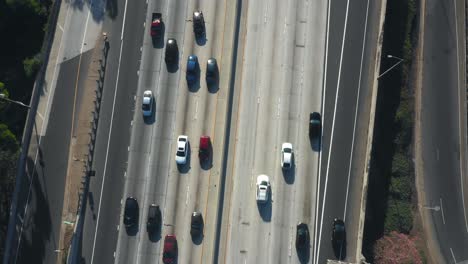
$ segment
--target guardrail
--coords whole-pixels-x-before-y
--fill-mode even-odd
[[[89,133],[88,152],[86,160],[84,162],[84,174],[81,182],[82,186],[80,190],[77,212],[77,216],[76,223],[71,242],[70,248],[68,252],[67,261],[70,264],[79,263],[81,255],[80,245],[84,223],[84,218],[89,189],[90,178],[96,174],[92,167],[94,155],[94,150],[99,120],[99,116],[101,105],[101,101],[104,84],[105,73],[107,62],[107,58],[109,47],[109,43],[105,32],[103,35],[103,42],[101,46],[101,59],[99,59],[99,70],[98,68],[99,77],[96,81],[95,97],[94,104],[94,110],[92,114],[91,128]]]

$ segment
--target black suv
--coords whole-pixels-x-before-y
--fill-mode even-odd
[[[195,35],[196,38],[198,39],[203,37],[205,33],[205,24],[203,14],[201,11],[195,11],[193,14],[193,28]]]
[[[296,231],[296,247],[297,249],[301,249],[305,248],[309,245],[310,241],[309,243],[310,236],[309,238],[309,232],[307,224],[303,223],[299,222],[301,223],[298,223]]]
[[[197,237],[201,235],[203,230],[203,220],[202,216],[200,212],[193,212],[191,218],[191,228],[190,233],[192,237]]]
[[[167,64],[176,64],[178,60],[179,51],[178,50],[178,46],[176,40],[173,38],[169,38],[166,43],[165,58],[166,65]]]
[[[124,217],[123,222],[126,228],[129,228],[134,226],[137,224],[139,215],[139,208],[138,203],[136,199],[132,197],[128,197],[126,200],[125,204],[124,213]]]
[[[161,212],[159,206],[155,205],[156,204],[151,204],[149,207],[148,211],[147,228],[148,233],[153,233],[159,229],[161,225]]]
[[[332,229],[332,237],[331,239],[333,248],[335,252],[335,255],[342,255],[346,241],[346,237],[345,224],[343,220],[335,218],[333,222]]]
[[[211,58],[207,60],[206,75],[206,82],[209,89],[210,89],[217,84],[218,78],[218,67],[217,62],[215,58]]]
[[[309,129],[309,136],[311,139],[320,137],[321,131],[321,116],[319,113],[315,112],[311,113],[310,112]]]

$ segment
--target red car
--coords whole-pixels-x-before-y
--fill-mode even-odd
[[[163,263],[168,264],[175,263],[176,261],[177,253],[178,249],[176,236],[174,235],[166,235],[164,240],[163,259],[162,257]]]
[[[208,136],[201,136],[200,138],[199,157],[201,163],[203,163],[209,160],[211,152],[211,144],[210,137]]]

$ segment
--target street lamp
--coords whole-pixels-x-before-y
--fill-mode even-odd
[[[396,56],[391,55],[387,55],[387,58],[394,58],[398,60],[399,61],[392,66],[377,77],[377,79],[378,79],[390,71],[397,66],[402,62],[405,60],[401,58]]]
[[[6,95],[2,93],[0,93],[0,98],[6,101],[20,105],[29,109],[30,107],[30,106],[23,103],[19,101],[12,100],[6,97]]]

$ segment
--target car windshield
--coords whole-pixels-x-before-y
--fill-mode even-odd
[[[144,103],[142,106],[142,108],[145,112],[146,111],[150,110],[150,104],[148,103],[149,104]]]
[[[285,148],[284,151],[286,153],[290,153],[293,151],[289,148]]]
[[[163,255],[164,258],[171,258],[173,256],[172,253],[167,251],[168,252],[164,252]]]
[[[181,150],[177,151],[177,154],[176,155],[180,157],[183,157],[185,153],[183,152],[185,151],[179,151]]]

